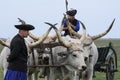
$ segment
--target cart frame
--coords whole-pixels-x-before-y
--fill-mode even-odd
[[[118,71],[117,68],[117,54],[114,48],[113,47],[111,41],[108,46],[100,47],[98,47],[98,60],[94,67],[94,74],[95,76],[95,71],[101,72],[105,72],[106,74],[106,80],[114,80],[114,73]]]

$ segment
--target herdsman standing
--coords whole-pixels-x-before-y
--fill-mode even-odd
[[[27,24],[23,24],[19,25],[15,25],[16,28],[19,29],[19,30],[18,34],[14,36],[10,44],[10,54],[7,60],[9,64],[8,67],[8,69],[5,76],[4,80],[27,80],[27,57],[28,57],[27,53],[27,49],[24,38],[28,36],[29,32],[29,30],[33,30],[34,28],[34,26]]]

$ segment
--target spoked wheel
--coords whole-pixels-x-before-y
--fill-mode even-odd
[[[113,57],[110,57],[109,61],[108,59],[108,64],[106,66],[106,80],[114,80],[114,61]]]

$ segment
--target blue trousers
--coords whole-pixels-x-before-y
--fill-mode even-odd
[[[27,80],[27,73],[18,71],[8,70],[7,70],[4,80]]]

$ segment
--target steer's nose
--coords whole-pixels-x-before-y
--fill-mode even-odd
[[[85,56],[84,61],[87,61],[88,57],[86,57]]]
[[[86,70],[87,67],[86,66],[82,66],[82,69],[83,71]]]

